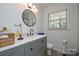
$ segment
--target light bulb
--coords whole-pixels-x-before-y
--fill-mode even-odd
[[[34,5],[31,7],[34,9],[37,7]]]
[[[25,4],[27,9],[29,9],[35,13],[36,12],[38,12],[38,8],[37,10],[36,6],[31,3],[23,3]]]
[[[28,3],[27,5],[31,8],[32,7],[32,3]]]
[[[35,12],[38,12],[38,10],[39,9],[35,8]]]

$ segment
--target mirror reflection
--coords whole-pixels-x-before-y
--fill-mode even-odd
[[[23,21],[27,26],[31,27],[35,25],[36,19],[35,15],[31,10],[27,9],[23,11],[22,17]]]

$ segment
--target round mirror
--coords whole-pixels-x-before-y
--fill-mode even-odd
[[[23,21],[27,26],[31,27],[35,25],[36,19],[35,15],[31,10],[27,9],[23,11],[22,17]]]

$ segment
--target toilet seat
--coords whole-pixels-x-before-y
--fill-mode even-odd
[[[54,47],[52,43],[47,43],[47,47],[48,49],[52,49]]]

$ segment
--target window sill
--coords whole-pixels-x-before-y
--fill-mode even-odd
[[[66,28],[48,28],[48,30],[69,30]]]

